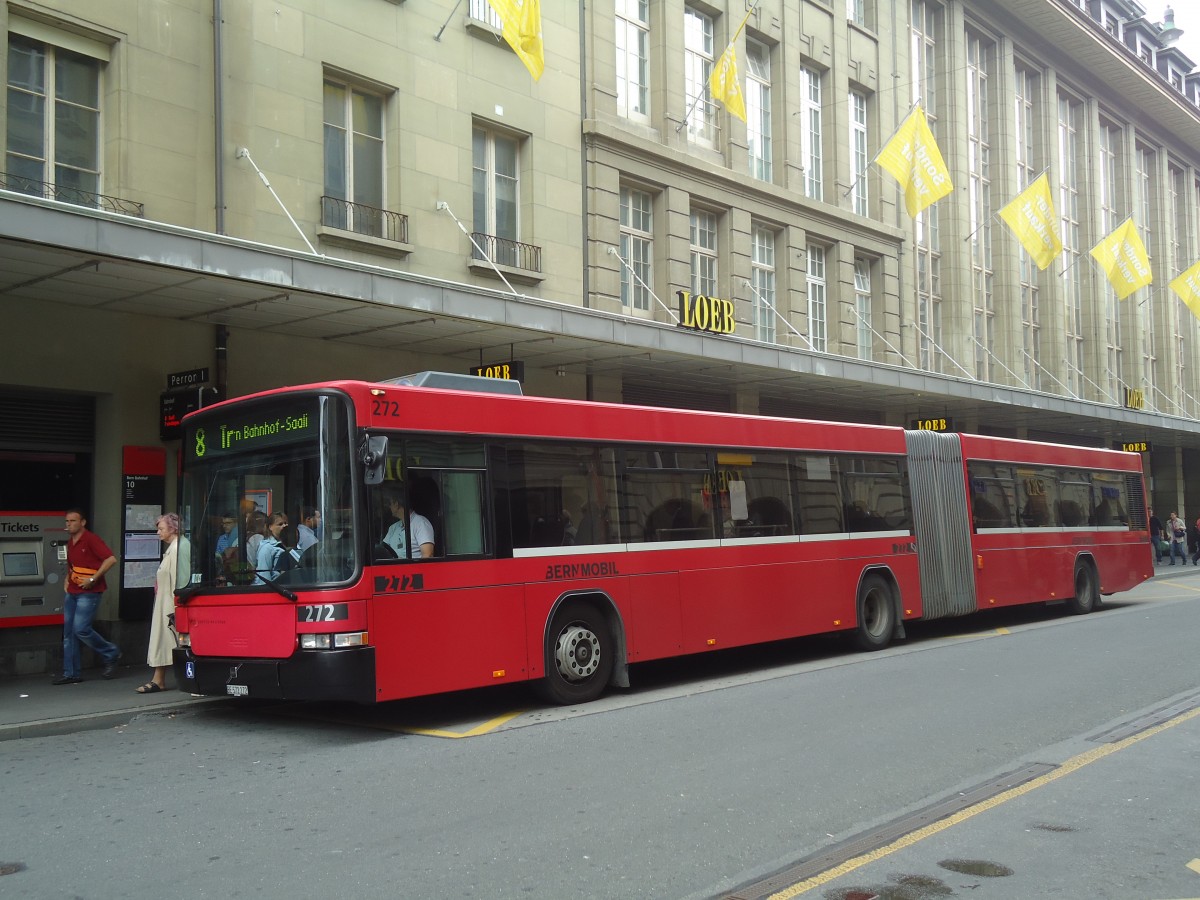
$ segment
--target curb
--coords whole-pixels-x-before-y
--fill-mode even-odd
[[[0,726],[0,742],[19,739],[64,735],[84,731],[102,729],[130,723],[137,716],[144,713],[167,714],[226,699],[222,697],[190,698],[186,700],[158,705],[142,705],[107,711],[31,721]]]

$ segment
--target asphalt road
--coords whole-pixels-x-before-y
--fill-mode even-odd
[[[876,655],[850,653],[824,639],[634,670],[635,687],[586,707],[515,712],[532,701],[525,692],[487,692],[365,710],[306,709],[227,704],[184,715],[146,715],[119,729],[9,742],[0,747],[0,873],[0,897],[141,897],[694,898],[724,896],[852,837],[1032,762],[1063,768],[1099,745],[1093,738],[1108,728],[1200,692],[1195,636],[1200,635],[1200,574],[1145,585],[1087,618],[1030,609],[911,629],[909,641]],[[1185,865],[1200,856],[1200,717],[1177,722],[967,820],[805,888],[807,896],[943,897],[1199,897],[1200,874]],[[939,865],[954,858],[1010,868],[1012,875],[957,873]],[[441,717],[441,728],[414,734],[413,721]],[[457,741],[430,735],[476,734]]]

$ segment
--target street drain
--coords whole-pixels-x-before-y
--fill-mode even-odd
[[[938,866],[962,874],[973,875],[983,877],[1004,877],[1014,874],[1012,869],[997,863],[981,860],[948,859],[939,861]]]

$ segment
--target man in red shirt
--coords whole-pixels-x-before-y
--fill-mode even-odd
[[[84,642],[105,660],[102,677],[108,679],[114,676],[121,650],[101,636],[91,625],[106,586],[104,576],[117,562],[115,555],[101,539],[86,528],[86,519],[81,510],[74,508],[65,513],[65,526],[70,539],[67,548],[68,573],[64,603],[64,634],[63,675],[51,682],[56,685],[82,683],[79,641]]]

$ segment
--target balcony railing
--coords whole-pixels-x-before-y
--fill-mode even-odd
[[[140,218],[144,217],[144,207],[142,203],[96,193],[77,188],[60,186],[7,173],[0,172],[0,189],[11,191],[77,205]]]
[[[399,243],[408,243],[408,221],[405,215],[327,196],[322,196],[322,225],[364,235]]]
[[[473,247],[472,256],[476,259],[487,259],[496,264],[537,273],[541,273],[541,247],[527,244],[512,240],[477,232],[471,235],[475,245],[482,249],[483,255]]]

